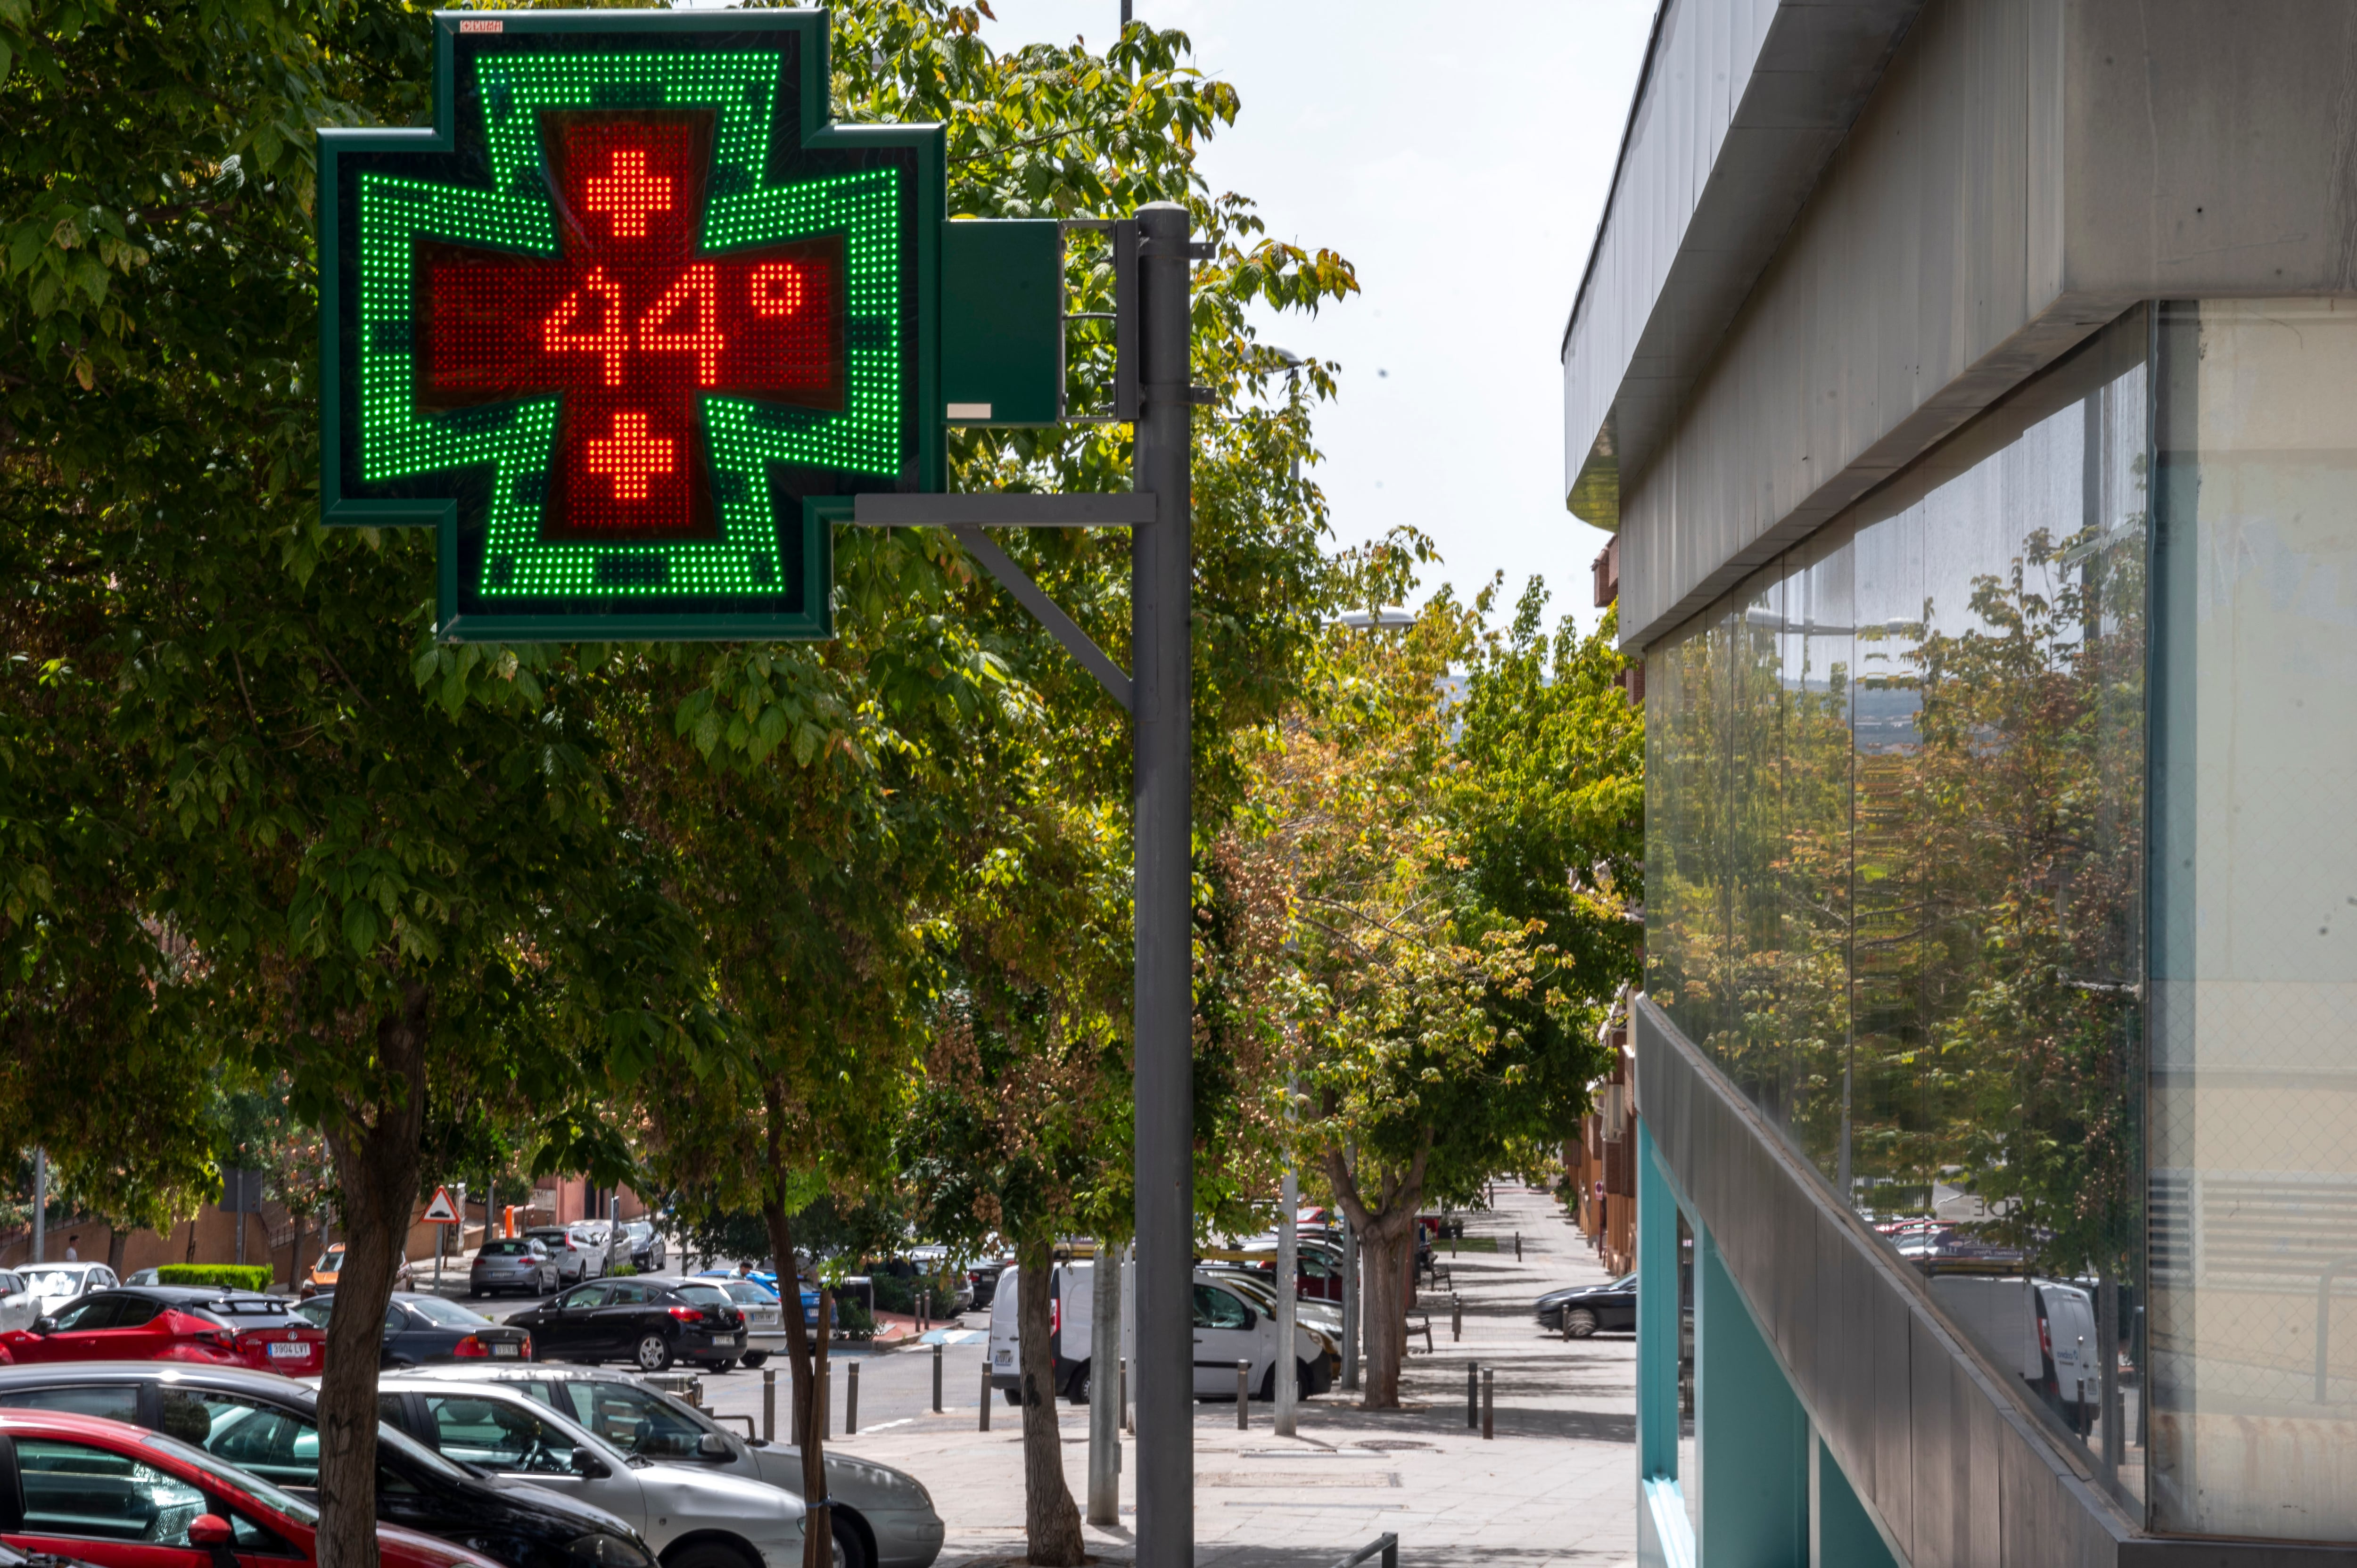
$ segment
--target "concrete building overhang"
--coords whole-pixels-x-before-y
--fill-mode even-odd
[[[1609,194],[1560,349],[1565,379],[1566,507],[1584,521],[1611,532],[1620,526],[1619,474],[1641,470],[1879,79],[1922,0],[1845,0],[1723,5],[1662,0],[1630,113]]]

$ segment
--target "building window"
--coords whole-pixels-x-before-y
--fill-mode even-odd
[[[1650,996],[1805,1155],[1831,1187],[1931,1281],[1933,1296],[2061,1441],[2084,1445],[2092,1469],[2130,1499],[2143,1492],[2143,983],[2148,333],[2143,309],[2104,331],[1649,654],[1647,978]]]

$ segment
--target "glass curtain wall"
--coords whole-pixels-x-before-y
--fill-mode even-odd
[[[2148,331],[2141,309],[2105,331],[1648,656],[1648,993],[1908,1261],[1931,1277],[1933,1295],[2102,1478],[2133,1498],[2144,1489],[2142,1114]],[[2357,1313],[2352,1313],[2350,1388],[2357,1391]]]
[[[2150,1128],[2153,1524],[2166,1530],[2357,1541],[2357,301],[2314,299],[2162,306],[2158,332],[2154,830]]]

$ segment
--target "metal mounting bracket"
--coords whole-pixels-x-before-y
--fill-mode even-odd
[[[1125,710],[1134,713],[1133,681],[979,526],[953,524],[948,528],[965,549],[1042,624]]]

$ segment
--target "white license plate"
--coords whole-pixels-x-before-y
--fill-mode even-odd
[[[490,1352],[494,1359],[501,1358],[515,1359],[520,1357],[520,1346],[511,1342],[495,1342],[490,1345]]]
[[[301,1341],[285,1341],[269,1343],[268,1353],[272,1359],[307,1359],[311,1353],[308,1344]]]
[[[999,1365],[1008,1365],[1012,1363],[1012,1350],[1003,1349],[996,1352],[995,1358],[996,1363]]]

